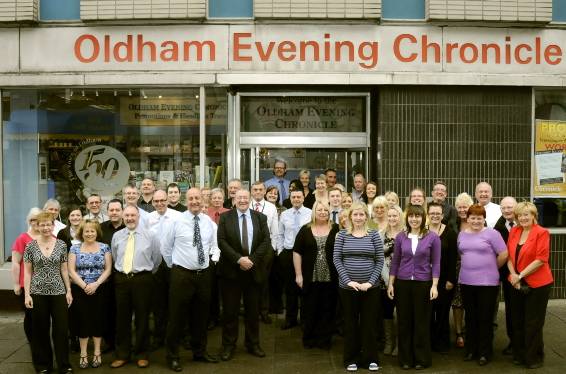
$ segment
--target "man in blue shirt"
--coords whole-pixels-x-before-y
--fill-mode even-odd
[[[220,254],[217,243],[217,226],[208,216],[202,213],[202,196],[199,188],[190,188],[186,194],[187,210],[169,224],[163,227],[163,240],[161,250],[165,262],[170,267],[169,322],[167,326],[166,344],[167,358],[170,369],[178,372],[182,371],[179,355],[180,334],[185,326],[186,315],[190,315],[191,343],[194,360],[211,363],[215,363],[219,360],[206,352],[207,338],[207,329],[211,291],[211,277],[215,276],[209,266],[209,260],[217,261]],[[187,305],[191,312],[187,313]]]
[[[285,210],[280,217],[279,224],[277,250],[278,256],[277,261],[277,265],[283,281],[283,287],[285,294],[286,303],[285,308],[285,322],[281,329],[288,329],[297,325],[298,305],[299,289],[295,281],[295,272],[293,262],[293,248],[295,239],[300,228],[312,220],[312,210],[303,206],[304,198],[304,191],[301,189],[292,191],[290,197],[292,208]]]
[[[276,160],[274,166],[273,172],[274,176],[265,182],[266,189],[271,186],[276,186],[279,191],[279,202],[282,206],[284,200],[289,196],[289,187],[290,181],[284,178],[286,173],[287,165],[285,161],[281,160]]]

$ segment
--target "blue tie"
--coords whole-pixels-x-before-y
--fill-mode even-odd
[[[287,198],[285,189],[284,184],[284,180],[279,180],[280,186],[279,191],[280,189],[280,203],[283,204],[283,201]]]
[[[200,230],[200,228],[198,224],[199,218],[200,217],[196,216],[194,218],[194,229],[193,246],[197,247],[198,255],[198,261],[199,265],[204,265],[205,261],[204,251],[203,248]]]

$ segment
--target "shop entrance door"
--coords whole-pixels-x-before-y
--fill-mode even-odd
[[[269,180],[273,175],[273,168],[276,160],[281,159],[287,162],[287,172],[285,178],[289,180],[297,179],[301,170],[305,169],[310,171],[311,188],[314,188],[314,181],[316,176],[324,173],[325,169],[332,168],[337,171],[337,182],[345,187],[346,191],[350,191],[353,184],[353,178],[355,174],[360,173],[367,175],[367,148],[362,148],[282,148],[252,147],[241,149],[240,166],[240,177],[246,187],[257,180]]]

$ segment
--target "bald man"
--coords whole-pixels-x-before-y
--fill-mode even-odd
[[[492,188],[490,184],[484,181],[482,181],[476,185],[475,192],[475,197],[478,203],[483,206],[486,212],[486,223],[488,227],[493,228],[498,220],[501,216],[501,210],[499,205],[491,202],[493,195]]]

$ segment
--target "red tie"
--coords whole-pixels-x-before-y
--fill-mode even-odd
[[[258,202],[256,202],[255,212],[256,211],[260,212],[259,211],[260,203]]]

